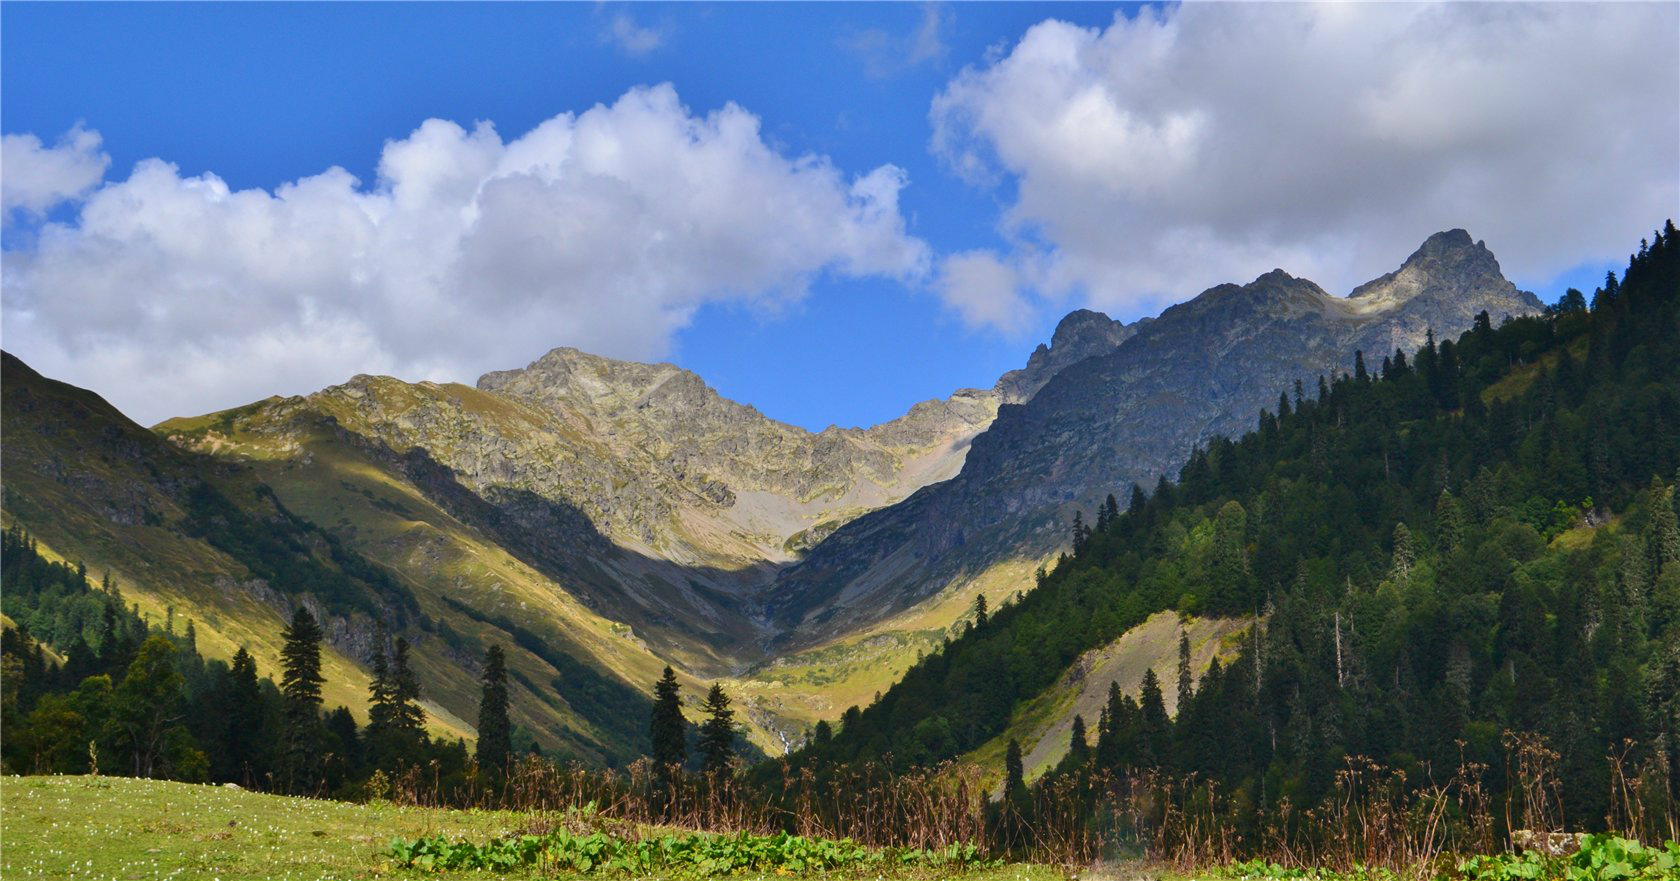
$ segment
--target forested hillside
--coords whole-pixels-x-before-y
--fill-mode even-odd
[[[1241,835],[1280,804],[1319,805],[1354,755],[1403,771],[1414,788],[1479,764],[1488,793],[1506,793],[1514,785],[1510,757],[1529,746],[1555,752],[1558,805],[1569,823],[1594,827],[1640,800],[1673,818],[1680,789],[1680,534],[1673,483],[1680,460],[1680,235],[1671,222],[1589,298],[1573,289],[1543,315],[1493,325],[1484,313],[1459,340],[1431,341],[1415,353],[1361,354],[1354,372],[1286,390],[1250,433],[1198,449],[1175,482],[1121,489],[1094,517],[1074,521],[1073,550],[1024,597],[1006,599],[867,708],[848,711],[838,732],[823,729],[794,759],[795,768],[884,759],[900,769],[962,755],[1003,731],[1015,707],[1053,683],[1080,653],[1113,639],[1155,611],[1262,616],[1237,659],[1194,682],[1145,682],[1140,703],[1118,693],[1061,767],[1063,776],[1154,770],[1211,782],[1237,809],[1226,818]],[[1612,777],[1643,784],[1612,805]],[[1169,720],[1161,696],[1180,688],[1179,717]],[[1012,797],[1023,789],[1017,760],[1009,770]]]

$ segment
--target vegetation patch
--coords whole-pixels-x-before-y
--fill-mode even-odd
[[[598,830],[580,834],[561,828],[543,835],[519,835],[494,839],[482,845],[441,835],[392,842],[388,855],[401,866],[423,870],[485,870],[502,871],[531,866],[548,871],[558,870],[579,873],[672,874],[685,877],[724,875],[768,871],[783,874],[845,870],[887,871],[908,868],[933,868],[946,871],[1002,866],[1002,862],[983,860],[973,844],[955,844],[941,850],[871,849],[848,839],[838,841],[787,834],[761,835],[745,832],[729,835],[700,833],[674,834],[636,839]]]

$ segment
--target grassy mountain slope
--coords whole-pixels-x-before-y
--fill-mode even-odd
[[[494,573],[508,586],[538,580],[497,545],[481,542],[458,554],[427,517],[450,529],[448,516],[382,482],[379,471],[349,457],[319,471],[340,481],[331,496],[339,510],[354,501],[382,511],[407,511],[382,538],[381,547],[408,555],[408,565],[385,567],[314,524],[330,513],[299,493],[299,510],[270,490],[257,470],[183,450],[129,421],[96,395],[40,376],[10,354],[3,357],[6,521],[24,524],[52,555],[90,563],[95,574],[109,571],[125,594],[158,620],[173,606],[177,621],[194,619],[205,654],[226,659],[241,645],[249,647],[265,676],[278,670],[279,634],[294,602],[310,604],[324,621],[326,701],[362,713],[367,693],[366,667],[378,630],[410,636],[434,729],[471,737],[477,698],[476,670],[484,642],[531,643],[542,651],[515,652],[509,663],[516,686],[515,718],[547,743],[596,760],[632,758],[641,724],[613,718],[640,695],[611,674],[578,659],[612,655],[580,639],[561,640],[558,622],[582,621],[574,630],[604,644],[623,642],[610,623],[580,612],[552,593],[516,595],[465,614],[435,587],[454,585],[453,574],[439,560]],[[642,649],[643,673],[657,663]]]

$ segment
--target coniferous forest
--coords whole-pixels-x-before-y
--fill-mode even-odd
[[[1377,764],[1421,788],[1474,768],[1483,796],[1501,805],[1523,796],[1520,761],[1549,760],[1542,810],[1574,828],[1601,828],[1635,814],[1672,836],[1680,802],[1680,501],[1680,240],[1671,222],[1589,297],[1573,289],[1543,315],[1492,326],[1484,316],[1462,337],[1372,359],[1360,352],[1354,372],[1285,391],[1252,433],[1196,450],[1176,481],[1110,498],[1089,528],[1076,519],[1069,553],[1031,592],[982,616],[970,632],[921,662],[872,707],[848,710],[842,725],[797,754],[796,766],[879,760],[899,769],[961,756],[1003,732],[1015,707],[1056,681],[1080,653],[1114,639],[1155,611],[1256,617],[1236,658],[1193,682],[1161,683],[1149,674],[1137,702],[1114,687],[1100,719],[1080,720],[1088,738],[1038,788],[1101,774],[1118,781],[1145,772],[1201,782],[1226,808],[1218,815],[1236,840],[1253,843],[1266,834],[1259,819],[1323,804],[1355,769]],[[1005,789],[1028,816],[1033,801],[1016,766]],[[1161,689],[1177,687],[1181,713],[1169,720]]]
[[[16,773],[102,773],[238,784],[277,792],[520,807],[587,801],[631,819],[853,837],[871,844],[925,847],[978,841],[987,852],[1079,862],[1123,850],[1212,861],[1305,852],[1400,862],[1419,836],[1428,827],[1426,850],[1504,848],[1521,829],[1613,830],[1654,841],[1680,834],[1680,284],[1680,234],[1670,222],[1590,295],[1572,289],[1543,314],[1494,325],[1485,314],[1459,339],[1433,339],[1416,352],[1357,353],[1353,371],[1288,387],[1248,434],[1195,449],[1174,482],[1118,488],[1095,512],[1074,518],[1068,552],[1026,591],[978,604],[968,629],[923,658],[875,702],[820,725],[787,757],[744,765],[729,696],[717,686],[687,712],[672,670],[655,685],[652,718],[638,718],[654,754],[625,773],[560,767],[509,727],[506,668],[500,647],[487,649],[476,748],[426,734],[419,682],[401,635],[381,636],[365,724],[322,703],[321,626],[301,605],[285,630],[284,669],[260,672],[243,649],[229,663],[200,657],[191,621],[149,621],[81,566],[47,560],[21,526],[6,531],[3,546],[5,767]],[[1163,610],[1249,622],[1227,657],[1196,678],[1185,661],[1176,680],[1114,683],[1098,718],[1077,718],[1066,758],[1029,780],[1020,743],[1008,742],[1002,768],[973,768],[961,760],[1005,735],[1019,707],[1055,684],[1077,659]]]

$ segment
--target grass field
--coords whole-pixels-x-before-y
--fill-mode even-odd
[[[385,854],[391,839],[439,835],[481,841],[527,828],[532,818],[521,814],[365,805],[267,795],[221,787],[104,777],[0,777],[0,878],[12,879],[337,879],[451,877],[532,878],[529,873],[492,874],[477,872],[438,875],[398,868]],[[973,881],[1062,881],[1064,874],[1043,866],[1010,866],[962,873]],[[926,872],[907,877],[931,878]]]

